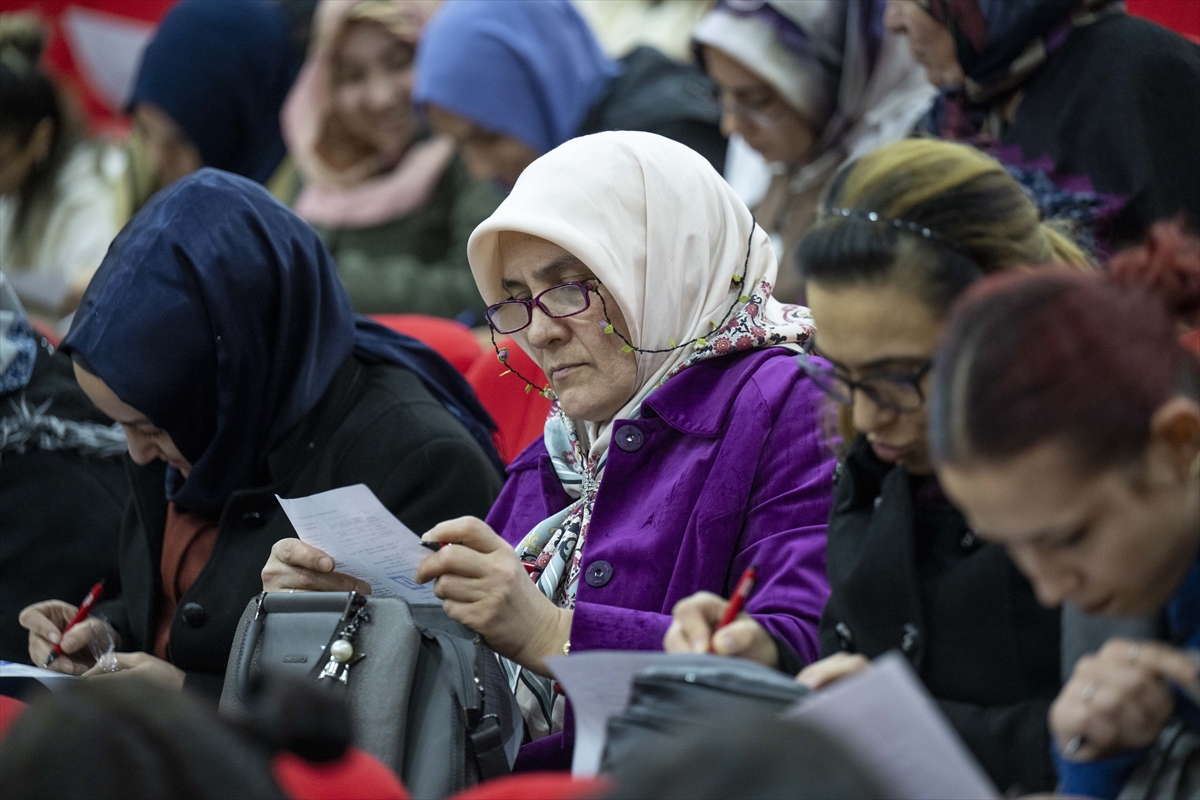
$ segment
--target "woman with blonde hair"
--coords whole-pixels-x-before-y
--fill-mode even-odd
[[[1050,262],[1088,269],[1087,258],[1069,239],[1040,221],[1037,208],[1000,164],[970,147],[928,140],[909,140],[889,145],[848,165],[836,176],[823,203],[822,218],[800,245],[799,259],[817,332],[806,345],[800,366],[842,410],[842,445],[828,530],[827,567],[832,593],[821,619],[821,660],[800,671],[799,680],[817,689],[866,666],[867,660],[893,648],[903,651],[975,756],[1002,790],[1041,791],[1055,787],[1045,715],[1060,686],[1059,614],[1039,607],[1030,585],[998,546],[982,543],[940,491],[927,454],[925,404],[933,358],[951,301],[981,276]],[[756,652],[765,633],[749,618],[711,634],[727,604],[713,595],[697,595],[674,608],[675,621],[664,642],[668,650],[703,650],[740,655]]]
[[[466,247],[471,231],[495,210],[501,196],[489,184],[472,182],[449,137],[431,135],[412,106],[415,51],[421,32],[440,4],[439,0],[325,0],[316,8],[314,45],[282,111],[283,136],[304,183],[293,204],[298,215],[315,226],[336,259],[340,276],[358,312],[420,313],[453,318],[465,312],[472,325],[482,321],[483,303],[468,267]]]

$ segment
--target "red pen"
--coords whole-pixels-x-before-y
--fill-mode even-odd
[[[756,565],[751,565],[743,573],[734,591],[725,613],[714,631],[715,632],[728,625],[740,614],[746,601],[752,592],[756,584]],[[714,652],[710,643],[709,653]]]
[[[92,587],[82,602],[75,616],[62,632],[63,636],[76,625],[88,617],[92,608],[102,595],[104,581],[102,580]],[[48,668],[62,652],[60,635],[60,641],[53,646],[42,668]]]

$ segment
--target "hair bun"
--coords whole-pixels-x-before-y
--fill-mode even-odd
[[[343,697],[305,681],[277,678],[264,680],[251,690],[250,715],[248,722],[260,739],[274,752],[290,752],[309,762],[324,763],[335,761],[342,757],[351,743],[353,734],[349,712]]]
[[[47,41],[47,33],[41,19],[36,13],[25,11],[0,13],[0,48],[4,56],[3,63],[16,71],[23,71],[37,67]],[[18,70],[9,53],[17,56],[25,62],[23,70]]]

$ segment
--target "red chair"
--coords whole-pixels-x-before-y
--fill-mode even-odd
[[[395,331],[412,337],[427,345],[453,365],[464,376],[483,352],[475,334],[467,326],[449,319],[416,314],[379,314],[370,316],[375,321]]]
[[[23,713],[26,708],[26,704],[19,700],[6,696],[0,695],[0,738],[2,738],[12,724]]]
[[[351,747],[342,758],[334,762],[321,764],[309,762],[291,753],[283,753],[275,757],[273,765],[274,777],[286,795],[294,800],[410,800],[411,796],[396,775],[373,755]]]
[[[613,787],[611,782],[602,778],[574,778],[567,772],[533,772],[495,778],[453,795],[449,800],[590,800],[607,794]]]
[[[501,457],[507,465],[529,444],[543,435],[545,422],[551,403],[537,391],[526,391],[528,385],[516,373],[523,375],[540,388],[548,384],[545,375],[533,360],[508,336],[497,339],[497,346],[508,351],[507,364],[501,364],[495,352],[484,352],[466,373],[466,377],[482,404],[497,424],[497,431],[494,438]]]

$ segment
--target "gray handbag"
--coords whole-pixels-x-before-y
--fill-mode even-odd
[[[1200,796],[1200,734],[1186,726],[1182,721],[1177,720],[1169,724],[1150,749],[1147,755],[1119,793],[1118,800],[1197,800]]]
[[[263,675],[306,679],[346,694],[353,724],[355,745],[377,757],[400,776],[414,798],[441,798],[479,781],[510,772],[524,733],[521,714],[496,657],[477,634],[448,618],[440,605],[414,607],[397,598],[372,598],[353,592],[308,592],[300,593],[262,593],[248,604],[236,630],[220,701],[220,713],[235,717],[244,715],[251,685]]]
[[[807,694],[809,690],[784,673],[747,660],[707,655],[673,657],[670,663],[648,667],[635,675],[628,706],[624,712],[609,719],[601,772],[614,772],[648,754],[658,753],[672,741],[702,728],[726,726],[730,719],[779,713]]]

